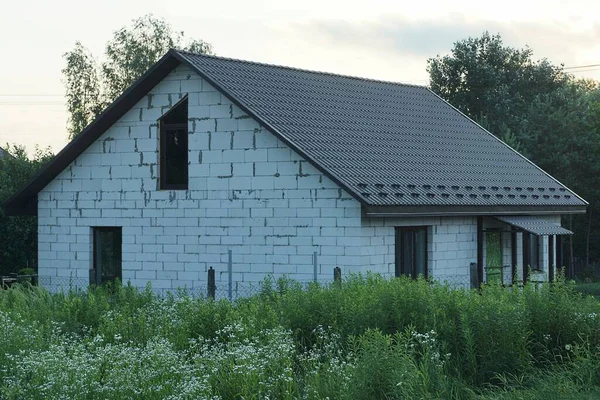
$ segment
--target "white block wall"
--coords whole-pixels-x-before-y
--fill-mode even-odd
[[[331,281],[334,266],[342,266],[344,273],[360,271],[362,258],[355,255],[362,221],[360,204],[271,134],[265,130],[189,69],[182,67],[174,71],[128,112],[44,189],[38,194],[40,282],[49,287],[63,287],[70,283],[84,287],[88,282],[88,271],[92,264],[91,234],[93,226],[121,226],[123,230],[123,280],[142,287],[149,281],[156,289],[189,288],[205,288],[208,267],[215,267],[217,283],[221,288],[227,281],[228,249],[233,253],[233,281],[238,282],[259,282],[269,273],[276,277],[283,275],[302,281],[313,280],[313,252],[318,253],[318,278]],[[189,191],[158,191],[158,118],[186,94],[189,106]]]
[[[437,280],[458,286],[468,286],[470,281],[469,263],[477,261],[477,222],[476,217],[431,217],[429,218],[375,218],[365,219],[362,230],[363,237],[362,246],[368,254],[363,257],[363,265],[370,270],[389,276],[395,276],[395,226],[426,226],[428,233],[428,275]]]
[[[222,288],[227,282],[228,250],[233,253],[233,281],[238,283],[259,282],[268,274],[306,281],[313,280],[313,252],[318,253],[318,280],[331,281],[334,267],[341,266],[343,274],[371,271],[394,276],[394,226],[428,226],[429,276],[452,282],[469,282],[469,264],[476,261],[476,218],[370,219],[362,217],[360,204],[274,136],[265,130],[187,67],[178,67],[40,192],[38,198],[40,283],[54,290],[70,285],[84,287],[88,284],[88,271],[92,266],[92,227],[121,226],[123,235],[123,280],[143,288],[149,281],[155,289],[205,289],[208,267],[216,269],[217,285]],[[158,190],[158,119],[187,93],[189,109],[189,190]]]

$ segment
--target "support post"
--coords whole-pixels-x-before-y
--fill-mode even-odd
[[[554,235],[549,235],[548,238],[548,281],[550,282],[554,282],[555,278],[555,274],[554,267],[555,269],[554,246]]]
[[[523,283],[524,285],[527,281],[530,264],[529,251],[530,243],[530,239],[529,235],[531,235],[527,232],[523,232],[522,234],[523,240],[522,239],[523,253]]]
[[[208,297],[214,300],[215,298],[216,290],[215,275],[215,271],[212,266],[211,266],[208,271],[208,277],[207,282],[208,280],[208,286],[207,290],[208,294]]]
[[[511,282],[514,286],[515,282],[515,279],[517,275],[517,264],[518,260],[517,243],[517,234],[516,229],[512,226],[511,233]]]
[[[477,220],[477,276],[479,288],[483,282],[483,250],[484,240],[483,221],[483,217],[478,215]]]
[[[228,250],[228,297],[230,301],[232,300],[233,288],[232,266],[232,250]]]

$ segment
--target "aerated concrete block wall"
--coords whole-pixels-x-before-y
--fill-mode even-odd
[[[360,271],[363,261],[360,251],[361,208],[359,203],[270,133],[265,130],[189,69],[180,66],[140,101],[43,190],[39,193],[39,263],[40,283],[55,289],[69,281],[83,287],[88,284],[88,271],[91,266],[91,233],[94,226],[122,226],[123,279],[143,288],[148,281],[157,289],[206,287],[207,268],[215,267],[217,284],[221,286],[227,281],[228,250],[233,254],[233,281],[238,282],[259,282],[268,274],[283,275],[302,281],[313,280],[313,252],[318,254],[318,279],[331,281],[334,266],[341,266],[345,274]],[[189,107],[189,191],[158,190],[158,118],[187,93]]]
[[[155,289],[205,289],[209,266],[215,268],[217,286],[222,287],[228,283],[228,250],[233,252],[233,282],[259,282],[269,274],[307,281],[314,279],[313,254],[317,252],[317,279],[327,282],[332,280],[334,266],[340,266],[344,274],[370,271],[394,276],[394,225],[429,225],[429,276],[451,281],[468,279],[470,263],[476,261],[476,218],[372,219],[363,217],[358,202],[247,115],[187,67],[178,67],[151,91],[38,194],[40,283],[54,291],[69,286],[87,287],[92,260],[92,227],[111,226],[122,227],[123,280],[143,288],[149,281]],[[158,119],[187,93],[189,110],[189,190],[158,190]]]
[[[363,248],[370,254],[365,255],[364,266],[370,270],[390,276],[395,276],[395,227],[402,226],[426,226],[428,233],[428,276],[437,280],[458,286],[469,286],[470,278],[470,263],[477,261],[477,217],[430,217],[428,218],[375,218],[365,219],[363,231]]]

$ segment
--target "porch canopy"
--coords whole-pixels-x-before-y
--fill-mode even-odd
[[[532,233],[538,236],[549,235],[572,235],[574,232],[555,224],[544,220],[539,217],[531,216],[494,216],[495,219],[511,225],[524,231]]]

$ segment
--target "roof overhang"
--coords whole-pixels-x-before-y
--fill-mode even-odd
[[[486,216],[539,215],[547,215],[578,214],[586,212],[586,205],[554,206],[549,206],[543,205],[535,206],[531,205],[525,206],[475,206],[453,205],[443,205],[441,206],[363,206],[364,215],[368,217],[414,217],[437,216]]]
[[[88,147],[93,143],[109,128],[176,67],[181,63],[175,51],[169,51],[145,73],[139,78],[101,114],[92,122],[74,139],[43,167],[25,184],[21,190],[6,201],[3,206],[5,215],[13,216],[20,215],[37,215],[37,195],[43,188],[72,162]]]
[[[495,216],[494,218],[500,221],[508,224],[519,229],[539,236],[550,235],[572,235],[573,232],[561,226],[544,220],[534,216]]]

